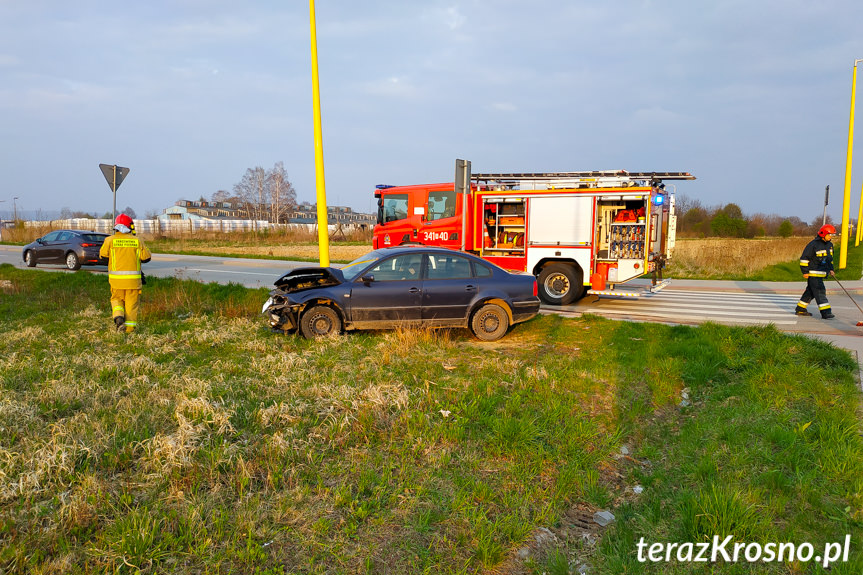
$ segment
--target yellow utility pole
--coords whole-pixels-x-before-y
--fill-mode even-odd
[[[856,90],[857,65],[862,59],[856,59],[854,63],[852,79],[852,91],[850,111],[849,132],[846,159],[846,167],[844,187],[843,206],[840,250],[839,269],[845,269],[847,262],[848,243],[850,243],[849,228],[850,197],[851,175],[853,148],[853,137],[855,106]]]
[[[861,197],[859,211],[856,225],[855,234],[855,247],[859,246],[859,243],[863,237],[863,234],[861,234],[861,222],[863,222],[863,187],[861,187]]]
[[[317,201],[317,213],[320,267],[329,267],[328,214],[326,199],[323,154],[320,99],[317,53],[315,13],[314,0],[310,0],[310,16],[313,98],[316,177]]]

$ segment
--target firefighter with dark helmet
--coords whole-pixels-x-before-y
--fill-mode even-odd
[[[116,219],[114,228],[115,234],[107,238],[100,249],[100,256],[108,259],[108,270],[113,320],[118,331],[129,333],[133,332],[137,326],[137,321],[142,281],[141,264],[150,261],[151,254],[144,242],[132,233],[133,221],[127,214],[120,214]]]
[[[833,225],[825,224],[819,230],[816,238],[807,244],[800,258],[800,265],[803,277],[807,279],[807,287],[796,307],[795,314],[802,316],[812,316],[807,310],[808,303],[814,298],[823,319],[831,319],[835,317],[826,296],[826,290],[824,284],[824,278],[828,276],[835,276],[833,264],[833,245],[831,240],[836,231]]]

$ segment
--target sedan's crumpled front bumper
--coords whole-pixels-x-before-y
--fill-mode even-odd
[[[290,302],[283,290],[275,289],[270,292],[270,296],[263,306],[261,313],[267,316],[268,322],[271,328],[277,330],[286,331],[295,330],[298,326],[298,313],[301,306]]]

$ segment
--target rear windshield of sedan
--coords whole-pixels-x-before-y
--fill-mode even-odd
[[[82,234],[83,239],[87,241],[98,242],[104,242],[107,235],[103,234],[90,233],[86,234]]]

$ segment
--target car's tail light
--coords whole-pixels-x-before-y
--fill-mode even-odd
[[[533,296],[536,297],[538,296],[538,288],[537,281],[534,277],[533,286]]]
[[[81,246],[84,247],[95,247],[99,245],[100,244],[88,243],[82,243]]]

